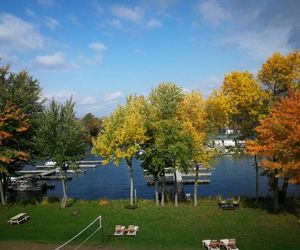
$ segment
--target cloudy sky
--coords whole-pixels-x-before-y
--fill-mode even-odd
[[[117,104],[124,102],[126,95],[133,93],[146,94],[161,82],[171,81],[180,85],[186,90],[201,90],[206,97],[213,89],[219,87],[225,74],[234,70],[249,70],[255,73],[266,59],[275,51],[285,53],[300,48],[300,0],[264,0],[258,1],[222,0],[157,0],[123,1],[85,0],[0,0],[0,56],[3,64],[10,64],[12,70],[17,71],[25,68],[39,81],[45,97],[62,101],[71,96],[76,100],[76,110],[79,117],[90,111],[99,116],[109,114]]]

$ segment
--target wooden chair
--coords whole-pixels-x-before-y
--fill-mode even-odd
[[[218,199],[218,205],[221,207],[227,204],[226,200],[222,200],[222,198],[219,194]]]
[[[139,227],[134,225],[129,225],[127,229],[127,235],[130,236],[136,236],[137,232],[139,231]]]
[[[206,247],[209,250],[220,250],[220,242],[219,242],[216,240],[203,240],[202,243],[202,245]]]
[[[117,236],[122,236],[124,233],[125,226],[120,225],[116,225],[115,227],[115,231],[114,235]]]
[[[240,200],[240,196],[239,195],[236,199],[232,199],[232,205],[233,205],[237,207],[239,207]]]
[[[239,250],[236,246],[236,240],[234,239],[224,239],[220,240],[220,243],[228,250]]]

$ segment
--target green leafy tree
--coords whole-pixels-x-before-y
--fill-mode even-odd
[[[64,104],[59,104],[53,99],[43,113],[39,121],[40,125],[37,138],[35,142],[40,154],[41,158],[46,160],[50,159],[55,162],[55,167],[58,167],[61,175],[63,190],[63,198],[61,204],[62,209],[66,206],[68,197],[67,194],[67,170],[71,167],[76,167],[76,162],[84,157],[86,149],[85,137],[86,139],[85,131],[79,120],[75,118],[74,107],[75,103],[70,99]]]
[[[177,177],[176,172],[177,170],[186,171],[190,168],[191,154],[192,138],[184,132],[182,125],[177,113],[180,103],[183,99],[184,95],[181,88],[172,83],[162,83],[159,86],[152,90],[147,101],[146,112],[147,119],[145,125],[147,137],[150,139],[142,146],[142,153],[140,156],[142,160],[142,166],[154,175],[156,191],[156,203],[158,206],[158,199],[157,187],[158,177],[162,175],[163,183],[162,198],[161,205],[164,206],[165,180],[165,168],[172,168],[174,173],[175,197],[175,205],[178,205],[178,196]]]
[[[103,158],[103,164],[107,164],[112,160],[117,167],[122,159],[126,160],[127,165],[130,172],[130,205],[133,206],[134,202],[133,196],[134,192],[133,168],[132,164],[133,158],[140,150],[142,144],[146,142],[147,138],[145,134],[145,130],[143,125],[144,119],[142,114],[142,110],[144,103],[144,97],[128,96],[125,106],[120,106],[108,117],[103,120],[103,126],[101,132],[96,139],[93,140],[93,153],[99,155]]]
[[[96,138],[100,131],[102,126],[102,121],[101,119],[96,117],[92,114],[91,113],[87,113],[81,120],[83,125],[87,132],[87,142],[90,144],[92,144],[92,139],[95,138]]]
[[[8,164],[5,165],[5,168],[9,168],[9,171],[2,171],[2,183],[5,188],[7,185],[7,174],[10,174],[21,167],[27,162],[33,159],[36,155],[36,150],[34,146],[32,138],[36,138],[36,131],[39,124],[37,120],[43,109],[41,98],[41,89],[37,80],[32,78],[27,71],[21,71],[17,73],[10,72],[9,66],[0,66],[0,108],[1,118],[7,111],[7,103],[11,103],[12,107],[15,105],[22,113],[26,117],[26,121],[28,125],[28,129],[18,134],[17,143],[17,150],[19,150],[27,153],[29,155],[24,159],[16,159]]]

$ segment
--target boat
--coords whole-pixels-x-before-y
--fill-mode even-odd
[[[56,163],[57,162],[52,161],[48,161],[46,162],[45,163],[45,167],[54,167]]]

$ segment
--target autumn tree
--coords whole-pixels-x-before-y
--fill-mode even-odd
[[[285,56],[278,52],[274,53],[262,66],[262,67],[258,73],[258,78],[271,94],[273,102],[281,97],[286,95],[289,91],[300,87],[300,52],[296,51],[290,53]]]
[[[207,128],[209,126],[205,109],[206,105],[205,101],[200,93],[196,92],[191,92],[193,93],[186,94],[184,98],[179,105],[178,114],[181,121],[184,132],[192,138],[192,143],[191,152],[192,154],[191,163],[195,171],[194,196],[194,206],[197,206],[198,197],[197,193],[198,191],[198,187],[199,165],[203,166],[207,168],[210,166],[215,155],[215,152],[209,148],[210,141],[210,137]]]
[[[181,101],[183,100],[184,96],[182,89],[173,83],[163,83],[152,90],[147,101],[148,113],[146,113],[147,120],[145,124],[146,134],[149,139],[143,146],[141,156],[142,162],[142,166],[154,175],[156,191],[156,204],[158,204],[157,197],[157,189],[158,177],[162,176],[163,182],[161,205],[164,206],[165,182],[165,172],[166,168],[172,168],[174,175],[175,206],[178,204],[178,194],[177,177],[176,170],[186,171],[190,168],[192,139],[190,135],[184,133],[181,121],[178,116],[178,109]]]
[[[134,193],[133,167],[132,163],[133,159],[140,150],[141,146],[147,139],[145,132],[144,125],[143,127],[144,118],[142,114],[142,110],[144,105],[144,97],[128,96],[125,106],[118,106],[116,110],[108,117],[103,119],[102,129],[97,138],[93,140],[93,153],[99,155],[103,158],[103,164],[108,164],[111,160],[117,167],[122,159],[126,160],[127,165],[130,172],[130,206],[134,205],[133,195]]]
[[[276,213],[278,210],[278,179],[281,177],[285,179],[282,188],[283,198],[285,197],[289,181],[292,182],[300,182],[300,91],[294,91],[296,92],[291,92],[289,96],[282,99],[275,107],[268,116],[260,121],[260,125],[255,129],[258,134],[258,138],[247,143],[246,147],[249,153],[253,155],[259,155],[264,158],[262,159],[261,164],[266,170],[272,172],[274,184],[273,195],[273,208]]]
[[[221,89],[223,94],[226,99],[227,106],[228,124],[229,127],[234,129],[240,140],[248,140],[256,138],[256,131],[253,129],[259,124],[259,120],[266,115],[268,110],[267,105],[269,98],[269,94],[265,92],[251,73],[246,71],[247,72],[232,72],[226,75]],[[256,154],[253,157],[256,173],[256,201],[258,201],[258,162]]]
[[[16,134],[13,133],[12,139],[10,143],[14,140],[14,147],[17,145],[16,150],[28,154],[26,158],[16,158],[8,164],[5,165],[5,168],[9,168],[9,174],[13,173],[17,169],[21,168],[26,162],[32,160],[36,154],[36,150],[34,146],[32,138],[36,137],[36,131],[39,124],[37,120],[43,109],[41,98],[41,90],[38,81],[34,79],[25,71],[21,71],[17,73],[10,72],[9,66],[0,66],[0,107],[1,119],[7,120],[4,116],[6,116],[9,109],[12,112],[11,119],[17,122],[18,118],[22,120],[20,113],[26,117],[27,129],[17,134],[17,141],[15,141]],[[1,172],[3,188],[7,186],[7,171]],[[19,111],[14,112],[13,107]],[[11,108],[8,108],[8,102]],[[2,129],[8,129],[6,127]]]
[[[86,149],[85,137],[86,139],[85,131],[79,120],[75,118],[74,107],[75,103],[70,99],[63,104],[59,104],[53,99],[43,113],[39,121],[40,125],[35,142],[36,147],[39,149],[39,154],[41,159],[47,160],[52,159],[55,163],[55,167],[59,168],[63,190],[63,198],[61,204],[62,209],[66,206],[68,197],[67,192],[67,170],[72,167],[76,167],[76,162],[84,157]]]
[[[20,147],[19,142],[20,137],[28,130],[30,126],[27,118],[20,108],[8,101],[7,100],[4,106],[0,113],[0,188],[1,202],[4,206],[6,202],[6,176],[14,171],[13,164],[15,161],[22,162],[27,161],[29,154]]]
[[[101,129],[102,123],[101,119],[96,117],[92,114],[90,113],[86,113],[81,120],[82,123],[87,132],[87,142],[91,144],[92,144],[92,139],[97,137]]]
[[[205,109],[207,122],[210,124],[207,128],[207,133],[212,134],[219,134],[222,130],[223,129],[228,126],[228,122],[229,104],[227,99],[224,94],[221,90],[216,90],[211,93],[206,101]]]
[[[262,67],[258,73],[258,78],[263,85],[267,92],[269,96],[269,101],[267,106],[270,112],[277,101],[287,95],[289,91],[292,91],[300,88],[300,55],[299,51],[295,51],[290,53],[285,56],[278,52],[274,53],[262,66]],[[271,180],[272,187],[273,191],[276,195],[278,188],[278,183],[275,172],[269,171],[268,174]]]

